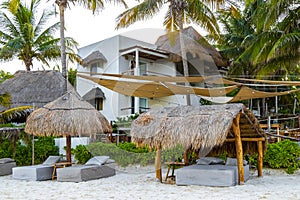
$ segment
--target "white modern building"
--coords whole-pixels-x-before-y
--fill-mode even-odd
[[[117,35],[110,38],[92,44],[79,49],[79,54],[83,60],[82,65],[78,65],[77,69],[78,73],[82,72],[89,73],[90,76],[101,77],[101,75],[92,73],[99,73],[127,75],[140,75],[177,76],[181,74],[178,71],[178,65],[174,62],[170,61],[170,52],[159,50],[155,44],[148,43],[120,35]],[[108,120],[114,120],[118,117],[124,117],[132,114],[146,111],[150,108],[157,107],[170,106],[187,105],[186,95],[174,95],[166,97],[154,98],[150,98],[134,97],[120,94],[115,92],[92,81],[77,76],[77,91],[86,100],[95,105],[96,108],[101,111]],[[191,97],[191,105],[199,105],[200,97],[193,95]]]

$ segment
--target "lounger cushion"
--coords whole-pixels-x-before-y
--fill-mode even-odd
[[[10,158],[1,158],[0,160],[0,164],[2,164],[7,163],[14,162],[14,160]]]
[[[216,157],[203,157],[197,160],[196,161],[198,165],[210,165],[219,164],[223,164],[225,163],[224,160],[221,159]]]
[[[109,160],[109,156],[96,156],[92,158],[85,163],[85,165],[103,165],[105,163]]]
[[[53,165],[58,162],[60,162],[58,161],[62,158],[59,156],[49,156],[43,163],[43,165]]]
[[[233,186],[238,184],[238,171],[237,166],[219,165],[190,165],[177,170],[176,171],[176,184],[179,185],[191,185],[212,186]],[[249,165],[245,165],[247,166],[244,166],[244,174],[245,180],[246,182],[249,178]]]
[[[110,163],[112,164],[97,165],[99,164],[93,165],[81,165],[57,169],[57,181],[62,182],[80,182],[85,181],[98,179],[112,176],[116,174],[114,163]]]
[[[12,174],[12,168],[16,166],[16,162],[13,161],[15,160],[8,158],[10,159],[2,159],[2,163],[0,163],[0,176]]]
[[[237,159],[235,158],[229,158],[229,156],[226,160],[225,166],[226,165],[233,166],[237,166]],[[246,160],[243,160],[243,164],[244,166],[248,164]]]
[[[31,166],[27,166],[15,167],[11,170],[13,170],[12,176],[14,179],[29,180],[37,181],[50,180],[52,179],[52,175],[54,166],[46,165],[35,165]]]

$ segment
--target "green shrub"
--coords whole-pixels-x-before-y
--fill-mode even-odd
[[[93,143],[86,146],[86,147],[93,156],[97,156],[106,155],[115,160],[118,165],[123,166],[127,166],[131,164],[139,164],[143,166],[153,163],[154,163],[155,157],[155,152],[151,151],[147,153],[136,153],[125,150],[124,150],[120,148],[114,144],[108,144],[100,142],[96,143]],[[177,146],[171,149],[166,150],[162,151],[162,162],[168,161],[172,161],[172,158],[176,158],[182,156],[183,151],[182,147]],[[126,148],[131,149],[133,149],[128,147],[133,147],[133,144],[125,144]]]
[[[29,146],[24,146],[20,144],[17,147],[16,151],[16,155],[14,159],[15,159],[17,165],[25,166],[26,165],[31,165],[32,163],[32,150],[31,145]],[[36,155],[35,156],[36,158]]]
[[[59,155],[59,149],[56,145],[55,147],[55,142],[53,137],[40,137],[35,141],[34,146],[35,158],[35,164],[40,164],[46,160],[49,156],[58,155]]]
[[[16,153],[14,157],[13,154],[13,142],[6,139],[7,140],[2,140],[0,144],[0,158],[7,157],[14,158],[18,166],[19,165],[31,165],[32,161],[32,145],[33,144],[29,143],[27,145],[23,145],[20,141],[17,142],[16,147]],[[53,155],[58,155],[59,153],[59,148],[55,145],[54,138],[52,137],[39,137],[35,142],[34,146],[35,160],[35,164],[39,164],[43,162],[48,156]]]
[[[84,145],[77,145],[75,149],[72,149],[72,154],[76,155],[75,156],[76,161],[77,160],[79,164],[83,164],[87,162],[92,156],[92,155],[87,149]]]
[[[119,142],[118,147],[126,151],[137,153],[148,153],[149,151],[150,150],[146,147],[141,147],[137,148],[136,145],[136,144],[130,142],[126,142],[124,143],[120,143]]]
[[[11,145],[7,139],[3,139],[5,140],[0,140],[1,143],[0,148],[0,158],[12,157],[13,153],[13,148],[12,143]]]
[[[299,164],[297,160],[300,156],[300,148],[298,144],[289,140],[283,140],[283,141],[271,144],[268,145],[267,149],[266,154],[264,157],[264,164],[272,168],[276,168],[277,169],[281,168],[285,168],[287,173],[291,174],[298,169],[299,169]]]

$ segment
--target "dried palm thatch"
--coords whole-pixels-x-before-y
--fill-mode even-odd
[[[222,57],[220,53],[203,38],[194,28],[190,26],[184,29],[183,32],[184,37],[183,37],[187,55],[190,55],[192,58],[197,57],[209,65],[209,63],[213,63],[216,66],[220,67],[224,67],[228,66],[228,61]],[[179,36],[176,32],[172,32],[165,35],[160,36],[157,40],[155,44],[159,50],[163,50],[171,53],[170,56],[170,60],[177,62],[181,61],[182,57]],[[188,58],[190,61],[189,57]]]
[[[104,56],[100,51],[95,51],[93,52],[86,57],[84,58],[82,62],[83,66],[87,66],[93,62],[101,60],[102,61],[106,62],[107,60]]]
[[[70,91],[65,94],[59,98],[34,111],[27,119],[25,128],[25,132],[38,136],[95,136],[96,133],[103,133],[112,131],[110,124],[106,118],[98,111],[91,105],[87,102],[81,99],[78,94],[73,91]]]
[[[159,109],[153,109],[146,113],[140,115],[132,124],[131,131],[132,141],[136,143],[140,146],[146,145],[153,149],[164,149],[172,147],[180,143],[186,149],[191,148],[195,150],[200,150],[200,156],[205,156],[216,146],[221,146],[229,135],[232,125],[233,119],[241,112],[245,113],[246,109],[243,104],[226,104],[224,105],[200,106],[197,107],[193,106],[167,107]],[[254,125],[253,129],[253,137],[261,137],[254,129],[258,125]],[[242,129],[240,134],[243,135]]]
[[[87,101],[97,99],[95,98],[100,98],[105,99],[105,95],[103,91],[100,88],[96,87],[94,88],[93,88],[85,94],[82,98]]]
[[[17,71],[13,78],[5,80],[0,86],[0,94],[9,93],[10,95],[11,104],[5,107],[0,106],[0,112],[1,112],[9,108],[13,108],[21,106],[33,106],[40,107],[56,99],[64,94],[64,87],[65,81],[61,73],[57,71]],[[73,89],[73,87],[68,83],[68,89]]]

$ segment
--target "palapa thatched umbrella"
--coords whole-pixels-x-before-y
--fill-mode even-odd
[[[106,118],[90,104],[82,99],[76,92],[72,91],[67,91],[64,95],[53,101],[36,110],[28,117],[25,128],[25,132],[38,136],[65,136],[67,140],[67,145],[66,151],[67,161],[70,162],[71,160],[71,136],[93,136],[97,133],[111,132],[112,130],[110,124]]]
[[[188,61],[192,64],[200,64],[204,67],[213,68],[213,66],[217,66],[218,68],[223,67],[227,67],[229,64],[228,60],[224,59],[218,51],[211,45],[207,42],[205,38],[200,35],[194,28],[190,26],[183,30],[183,38]],[[178,33],[172,32],[167,34],[160,36],[155,43],[157,45],[157,49],[166,51],[170,53],[169,59],[174,62],[180,62],[182,59],[182,52],[181,54],[182,49],[180,45],[180,38]],[[195,62],[194,58],[199,58]]]
[[[147,145],[148,147],[157,151],[156,160],[156,177],[161,180],[160,150],[169,148],[179,144],[183,146],[185,150],[192,149],[199,150],[199,156],[206,156],[214,147],[222,145],[227,139],[229,135],[236,143],[237,156],[239,164],[242,166],[242,159],[243,153],[241,139],[241,134],[239,126],[240,122],[240,118],[248,122],[249,126],[253,131],[245,133],[246,141],[256,142],[260,141],[261,143],[265,139],[261,129],[259,127],[259,123],[254,121],[256,118],[250,114],[243,104],[225,104],[223,105],[201,106],[189,106],[167,107],[149,110],[149,112],[141,114],[137,119],[133,121],[131,128],[131,133],[132,141],[139,146]],[[242,171],[242,167],[239,167],[242,179],[242,183],[244,175]],[[243,118],[239,116],[243,114]],[[249,118],[247,114],[251,115]]]
[[[46,71],[17,71],[14,75],[14,77],[6,80],[0,85],[0,94],[8,93],[11,96],[10,105],[9,107],[0,106],[0,112],[12,108],[23,106],[31,106],[40,107],[58,98],[64,94],[64,88],[65,80],[60,72],[52,70]],[[68,88],[73,90],[73,88],[68,82]]]

